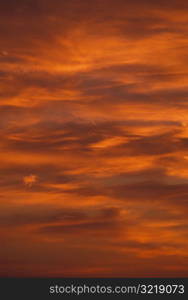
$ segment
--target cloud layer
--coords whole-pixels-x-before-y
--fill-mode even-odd
[[[55,1],[27,1],[0,2],[0,125],[1,145],[0,149],[1,165],[0,188],[0,233],[3,246],[0,250],[0,276],[91,276],[128,277],[151,276],[166,277],[187,276],[188,230],[187,216],[188,210],[188,100],[187,60],[188,4],[185,0],[162,1],[137,0],[127,1],[121,0],[89,1],[83,0]]]

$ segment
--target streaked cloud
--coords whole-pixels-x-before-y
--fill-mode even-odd
[[[112,277],[187,276],[187,245],[188,153],[188,125],[187,34],[188,2],[183,0],[163,1],[140,0],[66,1],[22,1],[0,2],[0,127],[1,145],[0,149],[1,165],[0,188],[0,228],[1,240],[4,246],[0,251],[0,276],[81,276]]]

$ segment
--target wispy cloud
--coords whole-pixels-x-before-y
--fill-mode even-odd
[[[0,149],[1,165],[0,188],[0,234],[4,246],[0,253],[0,276],[33,276],[40,274],[50,276],[134,276],[187,276],[187,245],[188,153],[188,124],[187,35],[188,2],[184,0],[162,1],[141,0],[67,1],[22,1],[0,2],[0,125],[1,145]]]

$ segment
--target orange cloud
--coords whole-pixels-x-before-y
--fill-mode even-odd
[[[35,175],[31,175],[33,174],[23,177],[23,181],[25,185],[30,187],[37,182],[37,176]]]
[[[182,277],[187,276],[187,236],[188,162],[187,158],[188,134],[187,126],[188,122],[187,40],[187,0],[160,1],[142,0],[66,1],[24,1],[0,2],[0,105],[1,165],[0,190],[0,234],[3,247],[0,251],[0,276],[44,276],[149,277]]]

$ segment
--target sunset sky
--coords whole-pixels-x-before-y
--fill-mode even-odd
[[[188,87],[188,1],[184,0],[27,0],[2,1],[0,3],[0,243],[0,276],[98,277],[188,277]]]

